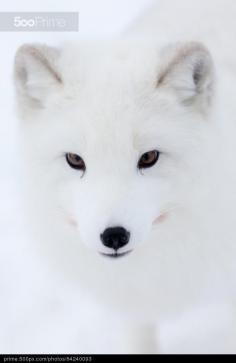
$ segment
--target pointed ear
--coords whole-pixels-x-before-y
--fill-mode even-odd
[[[39,44],[31,45],[22,45],[17,52],[15,58],[15,63],[14,74],[17,97],[20,104],[20,107],[22,102],[24,107],[39,108],[44,108],[51,97],[59,90],[62,85],[62,79],[58,67],[58,61],[60,54],[58,49]]]
[[[211,56],[208,50],[200,43],[190,42],[192,43],[179,44],[169,47],[164,50],[162,55],[161,68],[158,76],[157,87],[159,88],[163,87],[171,89],[175,92],[180,102],[188,106],[196,106],[199,110],[205,112],[210,105],[213,96],[214,76],[214,68]]]

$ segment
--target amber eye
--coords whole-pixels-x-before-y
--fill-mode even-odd
[[[157,150],[154,150],[147,152],[143,154],[139,160],[138,164],[138,168],[140,169],[149,168],[153,166],[158,160],[159,158],[159,154],[160,154]]]
[[[86,167],[84,162],[82,158],[79,155],[71,153],[66,153],[65,157],[66,157],[67,162],[70,166],[71,167],[75,169],[85,171]]]

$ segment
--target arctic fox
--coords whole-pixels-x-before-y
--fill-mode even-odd
[[[18,50],[15,60],[15,82],[22,143],[27,171],[27,189],[31,206],[32,220],[38,239],[49,262],[72,283],[74,293],[93,301],[105,311],[102,325],[97,327],[88,314],[87,322],[91,329],[82,333],[74,352],[93,353],[151,353],[162,351],[158,340],[158,324],[179,314],[197,304],[226,303],[233,306],[235,289],[236,232],[235,160],[234,149],[236,113],[235,86],[236,82],[235,21],[236,9],[234,0],[195,1],[183,0],[164,0],[158,2],[121,35],[104,41],[82,41],[56,48],[41,44],[25,44]],[[235,336],[229,331],[232,346],[222,338],[210,352],[236,352]],[[207,351],[208,347],[195,345],[192,352]],[[86,307],[78,306],[80,316],[85,315]],[[109,318],[112,323],[109,331]]]

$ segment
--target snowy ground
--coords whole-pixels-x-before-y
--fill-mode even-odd
[[[48,278],[46,269],[42,271],[37,268],[39,261],[30,248],[30,242],[27,238],[20,191],[20,165],[17,152],[17,124],[14,113],[12,78],[12,66],[14,54],[19,45],[26,42],[37,41],[56,44],[69,37],[96,36],[118,32],[151,1],[145,0],[96,0],[61,0],[56,10],[61,11],[80,11],[80,32],[75,34],[57,33],[0,33],[1,47],[2,47],[0,61],[1,76],[0,85],[1,92],[0,103],[1,116],[0,129],[0,161],[1,165],[0,180],[0,309],[0,353],[11,353],[20,335],[26,337],[22,341],[21,351],[27,352],[34,347],[31,343],[31,336],[36,335],[39,341],[46,334],[55,334],[55,341],[57,341],[58,351],[63,352],[63,328],[72,345],[76,340],[76,328],[67,323],[73,321],[73,303],[69,314],[66,308],[67,300],[59,298],[61,290],[66,295],[66,286],[62,281],[56,289]],[[166,349],[178,350],[177,346],[179,342],[186,348],[186,344],[191,350],[191,339],[196,339],[191,332],[193,324],[200,333],[200,339],[207,339],[208,329],[207,331],[206,317],[212,321],[219,317],[219,310],[211,310],[210,315],[207,307],[200,311],[194,311],[187,314],[181,320],[183,336],[176,332],[173,323],[164,327],[161,338]],[[55,3],[42,0],[40,2],[8,0],[7,2],[1,2],[0,11],[55,11]],[[56,345],[53,347],[49,344],[42,347],[41,351],[57,351]],[[217,341],[217,327],[214,332]]]

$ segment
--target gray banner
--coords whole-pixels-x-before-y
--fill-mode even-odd
[[[79,29],[79,12],[0,12],[0,31],[13,32],[53,32],[51,31],[60,32],[77,32]]]

